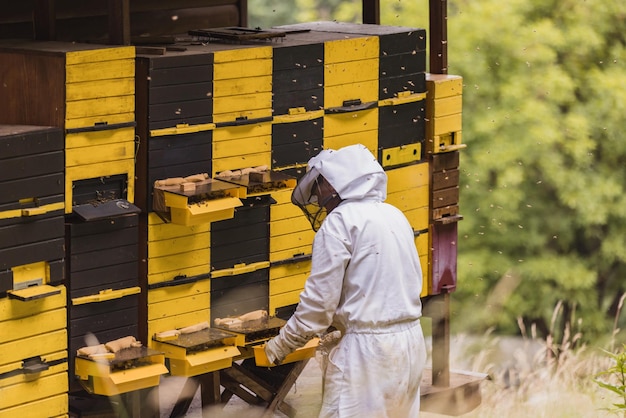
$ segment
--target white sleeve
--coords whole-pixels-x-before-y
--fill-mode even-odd
[[[274,349],[283,355],[281,359],[289,353],[305,344],[312,338],[327,330],[332,323],[334,315],[341,298],[344,274],[351,257],[348,246],[341,240],[329,234],[323,228],[316,234],[313,245],[311,273],[300,296],[300,302],[294,314],[271,343]]]

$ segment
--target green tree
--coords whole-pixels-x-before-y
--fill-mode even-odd
[[[458,0],[451,3],[449,19],[449,72],[464,76],[464,105],[463,136],[468,148],[462,152],[462,212],[466,215],[459,227],[459,310],[473,309],[475,314],[462,316],[473,319],[473,326],[498,326],[511,333],[516,329],[518,316],[528,325],[533,322],[544,334],[549,332],[553,308],[562,300],[564,308],[560,330],[577,318],[584,335],[594,336],[609,329],[606,317],[614,314],[617,301],[623,292],[626,274],[626,181],[624,128],[626,104],[626,90],[622,86],[626,73],[626,3],[614,1],[513,1],[503,4],[495,0],[476,1]]]

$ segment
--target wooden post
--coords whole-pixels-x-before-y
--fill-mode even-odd
[[[362,22],[365,24],[380,24],[380,0],[362,0]]]
[[[109,42],[113,45],[130,45],[131,41],[130,30],[130,13],[129,0],[108,0],[108,18]]]
[[[33,10],[33,22],[34,38],[37,40],[55,40],[56,32],[56,23],[55,0],[36,0]]]
[[[435,74],[448,74],[447,32],[447,0],[429,0],[429,12],[430,40],[429,45],[430,47],[429,72]]]

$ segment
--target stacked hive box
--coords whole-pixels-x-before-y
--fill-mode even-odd
[[[138,272],[137,211],[133,205],[135,172],[135,130],[134,101],[135,47],[112,47],[88,44],[53,42],[7,41],[0,46],[1,64],[9,100],[2,102],[2,120],[11,123],[47,124],[63,128],[65,157],[64,171],[65,255],[68,266],[65,276],[67,286],[70,390],[79,390],[78,381],[89,391],[94,391],[93,380],[104,376],[93,376],[89,373],[101,373],[97,366],[86,373],[78,373],[77,348],[128,336],[137,337],[139,325]],[[141,381],[143,376],[125,377],[123,386],[103,389],[109,394],[154,385],[154,381],[132,384],[134,377]],[[124,359],[127,368],[132,359]],[[86,340],[86,335],[94,335],[93,339]],[[128,216],[136,219],[128,223]]]
[[[64,276],[64,230],[64,165],[63,136],[60,129],[49,127],[0,125],[0,259],[0,369],[0,417],[28,416],[32,410],[46,410],[48,416],[64,416],[68,411],[68,378],[66,289],[62,284]]]
[[[427,78],[428,100],[426,149],[431,166],[431,217],[432,278],[428,294],[438,294],[455,290],[457,273],[457,222],[463,218],[459,213],[459,150],[465,146],[461,141],[462,111],[462,78],[454,75],[440,75],[428,74]]]

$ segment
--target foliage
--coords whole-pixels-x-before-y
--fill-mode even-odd
[[[453,1],[449,21],[450,72],[464,76],[464,104],[463,137],[468,146],[462,153],[461,205],[465,218],[459,225],[459,290],[455,296],[460,302],[458,310],[473,309],[488,300],[485,315],[474,315],[484,323],[460,324],[480,327],[492,325],[514,333],[518,314],[527,322],[535,323],[546,336],[553,307],[562,300],[564,304],[563,328],[577,309],[586,335],[592,338],[607,331],[617,296],[623,292],[626,269],[626,244],[625,179],[622,160],[626,155],[626,142],[621,141],[626,103],[626,90],[617,88],[616,79],[626,76],[626,6],[618,2],[585,1],[512,1],[504,5],[494,0],[477,1]],[[511,284],[500,300],[494,300],[492,292],[500,282]]]
[[[459,283],[453,299],[454,326],[471,332],[494,327],[500,332],[517,333],[519,316],[525,324],[534,324],[543,336],[550,334],[552,312],[556,305],[563,305],[558,325],[562,331],[575,326],[590,340],[607,333],[620,296],[625,290],[626,264],[626,181],[623,162],[626,157],[626,142],[623,131],[626,112],[626,89],[622,88],[626,73],[626,2],[594,0],[513,0],[503,3],[496,0],[448,0],[448,73],[464,76],[463,141],[469,146],[461,152],[461,212],[465,219],[459,223],[458,261]],[[277,3],[266,0],[250,0],[249,12],[272,14],[281,24],[320,20],[361,21],[361,0],[291,0]],[[428,28],[428,0],[380,0],[381,24]],[[572,325],[573,315],[585,319]]]
[[[612,366],[596,374],[594,381],[601,387],[617,395],[621,399],[621,403],[614,403],[612,408],[609,409],[617,412],[622,411],[626,418],[626,345],[624,345],[621,352],[617,353],[613,353],[609,351],[603,350],[603,351],[613,362]],[[609,380],[601,380],[600,377]]]

